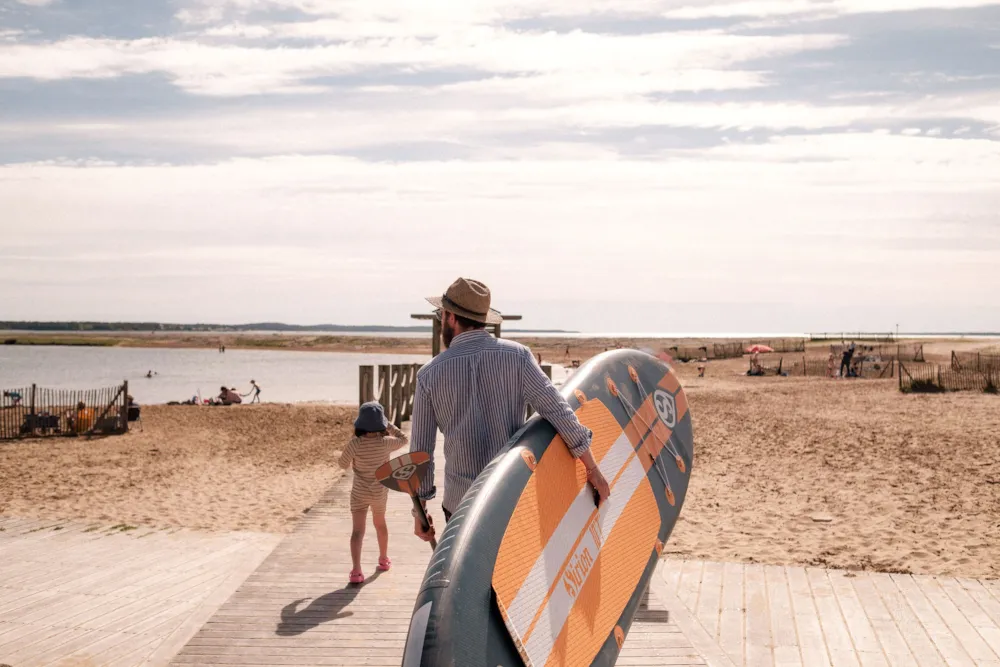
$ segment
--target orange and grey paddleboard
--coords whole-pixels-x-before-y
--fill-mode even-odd
[[[661,360],[636,350],[617,350],[599,355],[583,366],[561,390],[582,423],[593,431],[592,452],[611,488],[611,496],[597,507],[594,490],[587,482],[583,464],[572,458],[564,442],[549,423],[536,416],[519,431],[476,481],[452,516],[430,563],[414,607],[402,667],[484,665],[510,667],[613,665],[684,501],[693,460],[692,426],[685,395],[672,369]]]

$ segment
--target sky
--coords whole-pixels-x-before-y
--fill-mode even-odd
[[[1000,0],[148,0],[0,0],[0,320],[68,320],[405,324],[461,274],[489,284],[496,309],[525,316],[521,326],[603,332],[733,332],[910,331],[1000,331]]]

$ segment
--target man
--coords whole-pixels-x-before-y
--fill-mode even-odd
[[[435,314],[440,319],[442,340],[447,349],[418,371],[412,419],[411,451],[424,451],[432,458],[418,494],[423,503],[437,494],[434,479],[434,454],[436,434],[439,427],[444,434],[445,484],[442,506],[447,521],[479,474],[493,459],[525,421],[525,405],[529,404],[558,430],[573,456],[585,466],[588,481],[597,491],[602,503],[611,491],[590,450],[592,432],[580,423],[570,407],[541,370],[528,348],[513,341],[496,339],[485,330],[486,325],[503,321],[498,312],[490,308],[491,291],[479,281],[459,277],[442,296],[426,299],[438,309]],[[434,536],[433,522],[425,533],[415,511],[414,533],[427,542]]]

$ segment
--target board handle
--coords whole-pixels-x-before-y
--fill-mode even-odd
[[[425,532],[429,529],[430,524],[423,505],[417,495],[411,495],[412,502],[420,520],[422,527]],[[437,544],[435,539],[433,537],[430,542],[432,549],[436,549]]]

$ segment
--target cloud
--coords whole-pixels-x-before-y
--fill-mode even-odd
[[[58,0],[16,0],[14,1],[24,5],[40,7],[46,6],[52,4]]]
[[[765,37],[729,35],[717,32],[679,33],[668,35],[613,36],[582,33],[563,34],[527,34],[487,28],[472,32],[442,37],[430,42],[416,38],[363,39],[333,44],[295,48],[277,48],[216,45],[173,39],[116,40],[85,38],[73,38],[45,44],[20,44],[0,46],[0,77],[26,77],[43,80],[71,78],[106,78],[157,71],[169,75],[178,86],[190,92],[211,95],[231,95],[285,92],[313,92],[319,88],[308,80],[324,76],[358,73],[376,67],[404,67],[417,71],[464,67],[500,74],[541,73],[582,77],[595,74],[607,81],[623,77],[647,77],[639,89],[649,90],[649,82],[674,73],[698,90],[700,72],[736,65],[741,61],[829,47],[843,42],[840,36],[822,35]],[[728,75],[715,75],[708,87],[719,87]],[[731,79],[745,87],[748,78],[733,72]],[[676,83],[664,88],[677,89]]]
[[[497,293],[565,302],[564,284],[588,284],[588,301],[619,301],[622,280],[628,280],[632,300],[659,303],[730,300],[735,281],[765,300],[801,302],[832,298],[855,286],[886,299],[918,294],[925,304],[950,303],[959,285],[963,300],[989,299],[1000,256],[996,239],[996,194],[1000,184],[1000,156],[994,143],[901,136],[833,135],[693,152],[655,163],[579,154],[511,161],[378,163],[346,158],[293,156],[229,160],[214,165],[141,167],[122,165],[29,164],[0,168],[0,193],[10,225],[0,246],[0,280],[54,280],[76,298],[78,289],[101,280],[108,264],[65,260],[113,254],[115,268],[164,307],[202,284],[222,265],[229,281],[253,281],[248,295],[227,291],[224,304],[204,293],[188,308],[218,308],[227,313],[258,313],[292,303],[303,312],[282,311],[284,319],[322,320],[315,308],[353,309],[360,267],[374,267],[365,280],[369,293],[397,295],[400,275],[406,274],[407,294],[435,293],[448,274],[478,269]],[[893,237],[956,238],[942,249],[890,246]],[[940,227],[963,216],[982,220],[979,228]],[[935,271],[913,271],[914,264],[933,260]],[[660,261],[636,261],[650,247]],[[325,307],[310,296],[321,283]],[[463,254],[456,257],[451,240],[462,239]],[[663,285],[684,286],[666,297]],[[87,225],[80,225],[80,210],[88,211]],[[849,254],[830,250],[850,245]]]
[[[650,17],[692,19],[711,17],[750,17],[758,19],[799,15],[826,16],[866,13],[906,11],[934,8],[950,10],[998,5],[996,0],[635,0],[470,0],[459,4],[445,0],[432,0],[417,4],[402,0],[220,0],[202,0],[191,4],[180,13],[181,18],[192,23],[218,21],[229,12],[242,15],[278,10],[294,10],[311,16],[335,16],[350,22],[377,20],[396,22],[400,24],[449,25],[493,24],[527,18],[566,17]]]

